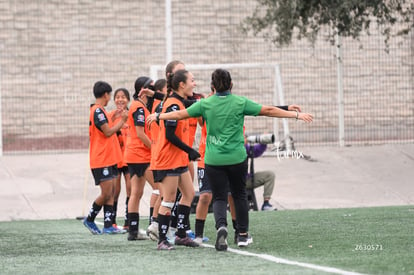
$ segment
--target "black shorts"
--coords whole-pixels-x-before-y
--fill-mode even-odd
[[[149,163],[128,163],[128,168],[130,175],[131,179],[134,175],[138,175],[136,176],[140,177],[144,176],[145,172],[149,166],[151,164]]]
[[[128,166],[124,166],[120,168],[118,166],[118,171],[119,175],[125,174],[123,175],[129,174],[129,171]]]
[[[112,180],[118,176],[118,170],[117,165],[115,165],[111,166],[91,169],[91,171],[93,175],[95,181],[95,185],[100,185],[101,182]]]
[[[179,176],[184,173],[188,171],[188,166],[184,166],[186,167],[181,167],[173,169],[163,170],[155,170],[153,171],[154,179],[155,182],[162,182],[163,179],[167,176]]]
[[[203,168],[197,168],[198,175],[198,179],[199,193],[211,193],[211,188],[208,180],[205,174],[205,169]]]
[[[160,170],[152,170],[154,181],[154,182],[158,182],[157,179],[160,178],[159,174]]]

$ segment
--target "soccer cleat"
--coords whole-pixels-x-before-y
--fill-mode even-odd
[[[228,232],[226,227],[220,227],[217,231],[217,236],[216,240],[215,247],[217,251],[227,251],[228,246],[227,242],[227,238]]]
[[[275,210],[275,208],[267,201],[265,201],[262,206],[261,209],[263,211]]]
[[[158,241],[159,237],[158,224],[158,222],[152,222],[147,229],[146,234],[150,239],[154,241]]]
[[[124,231],[112,226],[111,227],[105,228],[103,228],[102,233],[103,234],[122,234],[126,233]]]
[[[124,234],[128,232],[128,231],[123,228],[124,227],[117,226],[117,224],[113,224],[112,226],[120,231],[121,234]]]
[[[237,238],[237,245],[240,247],[247,247],[248,245],[253,243],[253,239],[250,234],[245,235],[241,235],[239,234]]]
[[[249,233],[247,238],[248,240],[248,245],[252,244],[253,243],[253,239],[251,235]]]
[[[193,240],[198,243],[201,244],[201,243],[205,243],[209,241],[209,238],[207,237],[195,237]]]
[[[203,238],[199,237],[196,237],[193,241],[199,244],[200,246],[203,242]]]
[[[199,247],[199,244],[187,236],[183,238],[181,238],[178,236],[176,236],[175,241],[175,245],[181,245],[189,247]]]
[[[191,230],[187,230],[186,233],[187,237],[192,238],[190,239],[195,239],[196,238],[195,233]]]
[[[123,229],[127,231],[128,233],[129,229],[129,225],[128,220],[124,220],[124,222]]]
[[[95,223],[96,222],[91,222],[87,221],[87,219],[86,217],[83,221],[84,226],[93,234],[96,235],[102,234],[101,230],[99,229]]]
[[[169,228],[166,235],[168,242],[173,245],[175,241],[176,234],[175,234],[177,230],[176,228],[170,227]]]
[[[129,241],[143,240],[147,240],[149,239],[146,235],[141,232],[129,232],[127,239]]]
[[[171,245],[169,241],[165,240],[164,240],[157,245],[157,250],[175,250],[175,248],[172,244]]]
[[[249,233],[247,238],[248,244],[249,244],[253,243],[253,239],[251,235]],[[237,246],[238,242],[238,233],[235,232],[234,239],[234,244],[236,244]]]

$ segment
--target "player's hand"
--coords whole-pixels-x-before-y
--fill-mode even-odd
[[[157,120],[157,113],[152,113],[154,114],[149,114],[151,115],[147,116],[146,122],[150,125],[151,125],[151,123]]]
[[[305,122],[309,123],[313,121],[313,116],[312,114],[304,113],[299,113],[298,115],[298,119],[301,120],[305,121]]]
[[[145,95],[149,97],[153,97],[155,93],[154,91],[149,89],[150,88],[142,88],[139,93],[138,96],[138,97],[142,97],[140,96]]]
[[[121,118],[125,123],[127,121],[128,117],[128,111],[126,110],[121,110]]]
[[[195,161],[198,160],[196,161],[200,160],[201,155],[196,150],[192,149],[191,150],[188,154],[190,162],[191,161]]]
[[[289,105],[288,108],[289,111],[296,111],[301,112],[301,107],[299,105],[291,104],[293,105]]]
[[[118,108],[119,109],[117,109],[113,112],[111,117],[112,121],[114,121],[121,116],[123,110]]]

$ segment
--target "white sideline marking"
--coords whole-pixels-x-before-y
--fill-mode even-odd
[[[263,254],[257,254],[241,250],[229,248],[228,247],[227,251],[238,254],[246,256],[250,256],[259,258],[276,263],[289,265],[302,267],[330,273],[345,275],[363,275],[365,274],[349,271],[343,270],[336,268],[324,266],[321,266],[313,264],[299,262],[276,257],[271,255]],[[201,246],[215,249],[215,246],[207,244],[201,244]],[[97,224],[103,225],[103,223],[99,222],[94,222]]]
[[[336,268],[324,266],[321,266],[313,264],[298,262],[276,257],[270,255],[264,254],[257,254],[249,252],[236,249],[228,248],[227,251],[238,254],[242,255],[255,257],[263,259],[269,261],[277,263],[289,265],[302,267],[330,273],[332,273],[344,275],[362,275],[362,273],[347,271]],[[211,248],[215,248],[213,245],[203,244],[202,245],[202,246]]]

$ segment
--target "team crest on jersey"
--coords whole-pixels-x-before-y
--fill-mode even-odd
[[[105,120],[105,115],[102,113],[101,113],[97,116],[99,121],[105,121],[106,119]]]
[[[104,168],[102,173],[103,173],[104,176],[108,176],[109,175],[109,171],[108,168]]]
[[[96,113],[100,113],[101,112],[100,108],[97,108],[96,111]]]
[[[140,122],[145,122],[145,116],[143,115],[138,115],[137,120]]]

